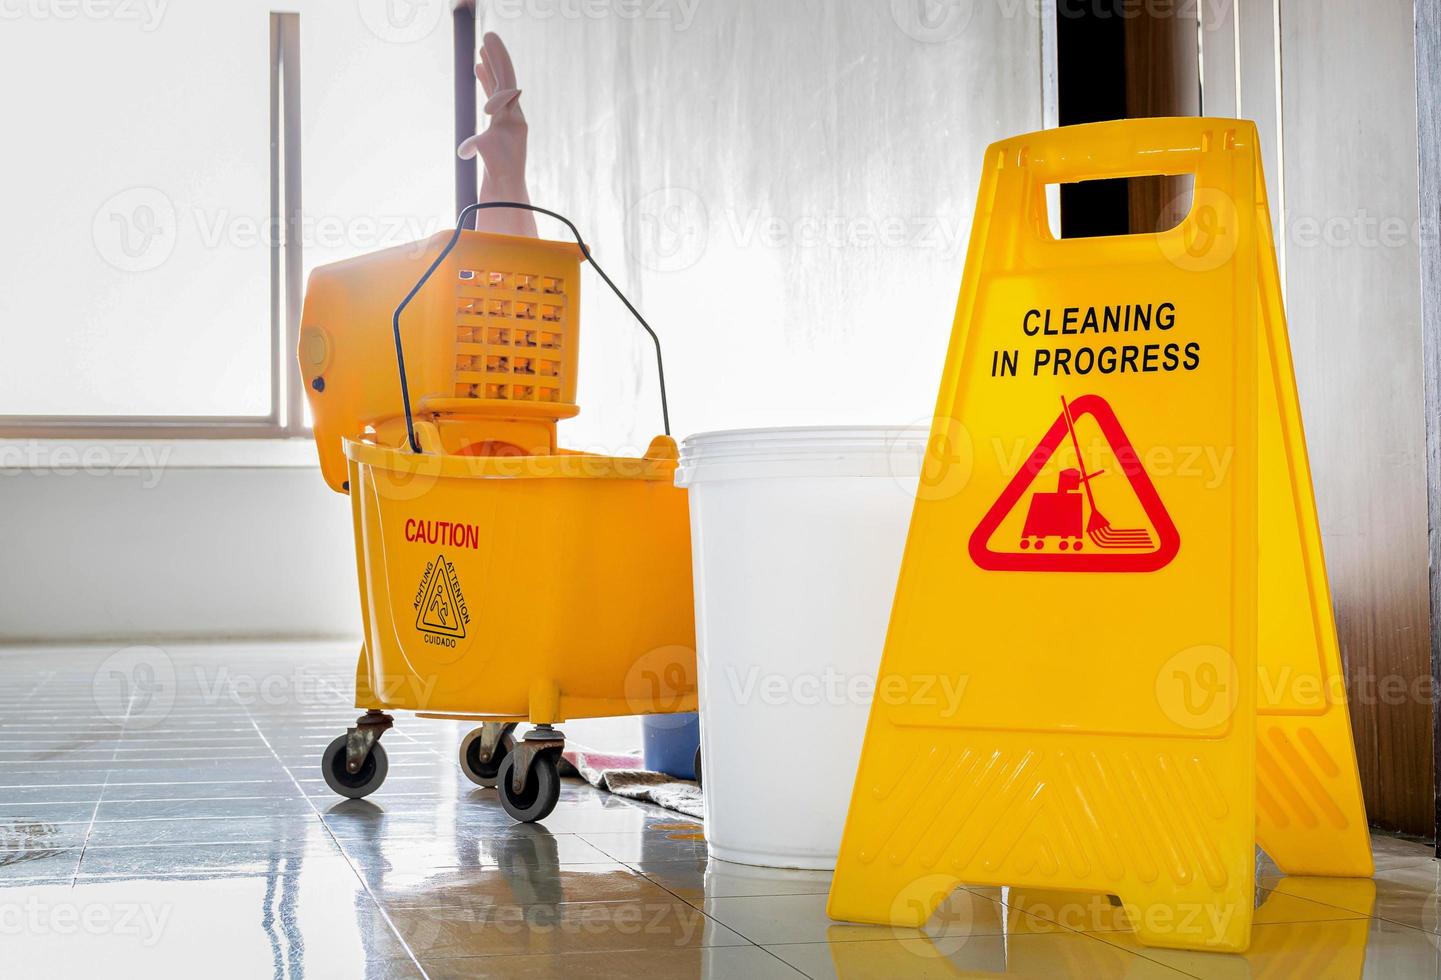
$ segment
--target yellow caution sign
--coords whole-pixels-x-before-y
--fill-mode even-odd
[[[1048,130],[990,146],[923,482],[915,507],[876,689],[905,684],[912,697],[874,702],[828,908],[833,919],[917,927],[958,883],[1114,893],[1130,909],[1138,940],[1148,945],[1240,951],[1250,936],[1256,841],[1289,873],[1370,874],[1368,844],[1283,317],[1254,125],[1241,120],[1146,119]],[[1149,234],[1057,241],[1047,229],[1047,184],[1153,174],[1194,174],[1193,208],[1179,226]],[[959,703],[924,696],[931,689],[965,690]]]

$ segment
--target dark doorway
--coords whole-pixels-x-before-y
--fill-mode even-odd
[[[1126,118],[1197,115],[1201,106],[1197,22],[1182,4],[1137,4],[1130,0],[1057,0],[1057,88],[1059,125],[1071,125]],[[1178,177],[1098,180],[1061,186],[1061,233],[1066,239],[1151,231],[1176,225],[1190,207],[1190,177]]]

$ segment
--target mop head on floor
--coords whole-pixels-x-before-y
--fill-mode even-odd
[[[636,755],[617,755],[578,749],[565,751],[563,757],[583,779],[592,785],[625,798],[648,802],[697,819],[704,819],[704,807],[701,789],[695,782],[644,769],[642,759]]]

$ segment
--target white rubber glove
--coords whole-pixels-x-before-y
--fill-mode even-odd
[[[490,120],[485,131],[463,141],[456,151],[462,159],[480,156],[484,170],[479,197],[480,202],[497,201],[530,202],[525,178],[528,126],[519,103],[520,92],[508,51],[496,33],[488,32],[484,35],[475,73],[487,98],[484,109]],[[538,238],[534,213],[525,210],[498,208],[480,211],[475,222],[478,230]]]

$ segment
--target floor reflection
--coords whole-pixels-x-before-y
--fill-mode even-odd
[[[1437,937],[1370,917],[1375,905],[1376,885],[1372,880],[1283,877],[1258,890],[1251,945],[1244,955],[1145,948],[1135,941],[1123,907],[1112,896],[1016,888],[970,890],[999,907],[994,916],[956,892],[917,934],[861,941],[853,926],[835,925],[828,930],[829,951],[835,975],[842,978],[912,975],[968,977],[997,975],[1044,976],[1189,976],[1228,978],[1358,978],[1370,975],[1437,975],[1441,944]],[[1367,955],[1373,941],[1385,950],[1384,955]]]
[[[384,789],[366,801],[339,801],[324,783],[315,760],[356,714],[344,692],[353,678],[354,649],[260,645],[230,648],[168,648],[181,684],[173,708],[149,727],[117,726],[95,715],[94,678],[109,652],[57,649],[7,654],[12,681],[31,693],[6,716],[0,766],[0,976],[128,976],[433,978],[488,977],[741,978],[745,980],[980,976],[1388,978],[1441,976],[1441,867],[1423,844],[1375,835],[1375,881],[1288,878],[1261,861],[1252,947],[1242,956],[1156,950],[1135,944],[1124,910],[1106,897],[982,887],[957,890],[923,929],[901,930],[835,923],[826,916],[830,874],[742,866],[709,859],[701,823],[567,780],[557,810],[540,826],[516,826],[494,797],[459,774],[455,755],[466,726],[409,719],[387,735],[392,771]],[[301,664],[335,699],[246,703],[212,695],[214,677],[290,677]]]

